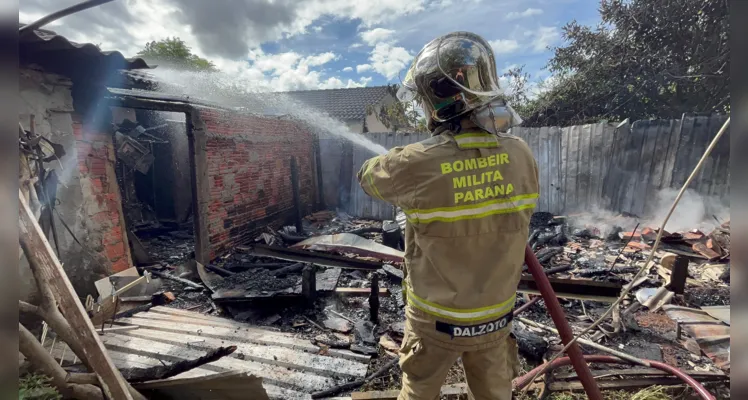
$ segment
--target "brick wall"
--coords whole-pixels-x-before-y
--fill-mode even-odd
[[[268,225],[278,227],[290,221],[294,214],[290,167],[291,157],[295,157],[298,164],[302,212],[311,212],[315,195],[313,151],[313,136],[294,122],[212,110],[201,110],[200,115],[205,125],[207,160],[207,185],[209,189],[207,224],[210,259],[224,254],[236,245],[249,243]]]
[[[115,155],[113,147],[113,139],[110,133],[93,132],[84,127],[79,116],[73,116],[73,130],[76,146],[81,189],[83,196],[83,206],[81,212],[82,222],[87,233],[86,244],[97,255],[101,262],[107,263],[113,273],[122,271],[132,266],[130,252],[126,234],[123,230],[124,222],[119,189],[114,169],[115,161]]]

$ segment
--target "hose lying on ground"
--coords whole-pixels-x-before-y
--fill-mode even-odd
[[[704,386],[681,370],[661,362],[650,360],[645,360],[652,367],[668,373],[677,377],[693,389],[703,400],[715,400],[715,398],[708,392]],[[570,365],[571,361],[569,357],[562,357],[550,362],[540,365],[526,374],[517,378],[513,382],[513,387],[518,390],[528,387],[530,384],[541,371],[547,372],[562,366]],[[585,355],[584,358],[587,362],[602,363],[629,364],[629,362],[612,356],[596,355]]]

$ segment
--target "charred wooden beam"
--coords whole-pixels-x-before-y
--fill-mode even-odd
[[[285,260],[300,262],[312,263],[323,266],[372,271],[380,269],[383,264],[378,262],[357,259],[305,250],[285,248],[260,244],[256,244],[251,246],[236,246],[237,251],[246,252],[258,256],[262,256]]]
[[[370,292],[368,301],[370,309],[370,321],[375,324],[379,324],[379,320],[378,316],[380,303],[379,298],[379,286],[378,277],[377,273],[372,274]]]
[[[225,356],[232,354],[237,348],[236,346],[229,346],[215,349],[208,352],[203,356],[193,360],[182,360],[169,365],[159,365],[147,368],[133,368],[122,370],[122,373],[129,382],[142,382],[154,380],[166,379],[198,367],[215,361]]]
[[[343,287],[339,287],[335,289],[335,293],[339,295],[346,296],[350,296],[354,297],[356,296],[360,297],[369,296],[371,292],[371,288],[355,288]],[[381,296],[389,296],[390,294],[387,288],[378,288],[377,292],[381,298]]]
[[[302,264],[303,268],[302,273],[302,296],[310,302],[310,304],[313,302],[316,296],[316,267],[312,264]]]
[[[298,262],[298,263],[293,264],[279,269],[273,272],[273,275],[277,277],[281,277],[291,273],[297,272],[303,270],[307,264],[306,264],[302,262]]]
[[[606,302],[613,302],[617,300],[621,293],[622,285],[608,282],[601,282],[589,280],[548,278],[557,296],[561,298],[567,298],[591,300]],[[522,275],[517,291],[522,293],[539,294],[538,288],[536,283],[532,276],[526,275]]]

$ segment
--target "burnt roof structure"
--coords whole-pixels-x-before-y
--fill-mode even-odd
[[[122,79],[120,74],[114,73],[121,70],[146,69],[151,68],[142,58],[125,58],[123,54],[117,51],[103,51],[93,44],[89,43],[82,44],[69,41],[68,39],[49,30],[40,29],[25,32],[19,36],[19,65],[38,65],[46,71],[66,76],[72,79],[85,79],[109,82],[113,78]]]

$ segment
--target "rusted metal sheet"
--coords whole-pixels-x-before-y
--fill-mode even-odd
[[[696,341],[701,349],[715,364],[720,369],[730,369],[730,326],[713,317],[706,311],[698,309],[668,305],[662,308],[669,317],[677,323],[677,333],[683,330]]]
[[[351,233],[341,233],[341,234],[317,236],[307,239],[292,246],[292,248],[298,248],[310,250],[325,251],[334,251],[344,253],[350,253],[366,257],[371,257],[385,261],[396,262],[403,262],[404,252],[389,247]]]

